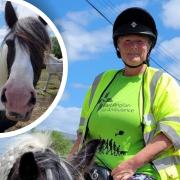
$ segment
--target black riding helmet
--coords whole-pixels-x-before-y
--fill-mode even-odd
[[[157,31],[155,22],[152,16],[145,10],[141,8],[137,7],[133,7],[125,10],[120,14],[119,15],[116,19],[113,26],[113,39],[114,45],[116,49],[117,55],[120,59],[121,57],[120,53],[117,49],[117,40],[119,36],[121,36],[133,34],[141,35],[149,37],[152,43],[150,50],[148,54],[149,54],[152,49],[155,45],[157,40]]]

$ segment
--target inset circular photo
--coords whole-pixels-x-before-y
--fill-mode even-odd
[[[57,104],[61,96],[64,89],[67,77],[67,57],[65,47],[61,36],[52,21],[41,11],[29,3],[22,1],[16,1],[0,1],[1,5],[0,14],[0,44],[1,42],[0,51],[0,137],[5,137],[19,134],[34,127],[46,118],[50,114]]]

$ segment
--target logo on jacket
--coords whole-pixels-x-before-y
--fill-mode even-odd
[[[109,96],[109,92],[108,92],[102,97],[101,97],[98,103],[99,106],[97,110],[98,111],[106,104],[104,103],[111,102],[112,102],[112,98],[110,97]]]

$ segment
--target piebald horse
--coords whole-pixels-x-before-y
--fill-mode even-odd
[[[7,1],[5,5],[5,18],[9,31],[5,37],[1,46],[0,59],[0,94],[1,98],[0,107],[0,127],[2,121],[6,118],[10,120],[16,121],[23,120],[28,120],[31,116],[32,111],[36,102],[36,96],[35,87],[39,79],[44,62],[45,54],[50,51],[50,47],[51,45],[49,36],[46,30],[46,22],[41,18],[30,17],[18,18],[14,9],[11,2]]]
[[[50,148],[50,141],[47,135],[41,134],[32,134],[24,137],[13,147],[12,147],[5,153],[0,157],[0,174],[1,180],[85,180],[84,175],[90,166],[98,146],[99,146],[99,140],[94,140],[85,145],[79,152],[72,160],[68,161],[61,157]]]

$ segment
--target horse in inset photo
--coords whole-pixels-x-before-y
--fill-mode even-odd
[[[9,28],[9,30],[4,39],[1,46],[0,59],[0,94],[1,98],[0,105],[0,120],[2,120],[5,118],[15,121],[25,121],[30,119],[32,111],[36,103],[36,96],[35,87],[40,77],[42,68],[44,64],[45,55],[49,54],[51,47],[51,42],[48,34],[46,28],[46,22],[42,18],[30,17],[18,18],[14,9],[11,2],[7,1],[5,5],[5,17],[6,23]],[[1,127],[1,121],[0,122]]]

